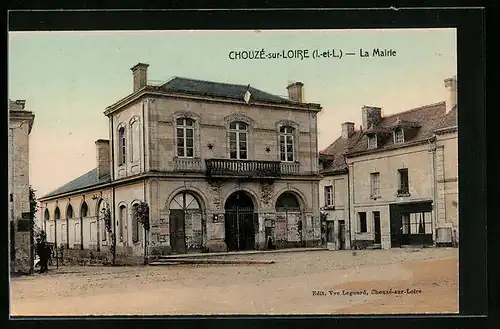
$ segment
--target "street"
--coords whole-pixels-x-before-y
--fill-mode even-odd
[[[347,251],[314,251],[227,256],[227,259],[275,260],[275,264],[253,265],[191,265],[128,267],[89,267],[65,266],[58,269],[49,268],[49,274],[11,278],[11,315],[116,315],[247,314],[372,314],[409,313],[453,313],[458,311],[458,248],[427,249],[406,249]]]

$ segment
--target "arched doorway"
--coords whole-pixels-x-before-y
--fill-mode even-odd
[[[172,253],[185,253],[188,251],[201,250],[203,244],[202,211],[199,201],[194,195],[188,192],[181,192],[174,197],[170,203],[169,208],[170,213],[169,218],[170,248]]]
[[[251,198],[247,192],[239,191],[232,194],[227,200],[225,204],[225,240],[228,251],[236,250],[251,250],[255,248],[255,221],[258,215],[254,213],[254,206]]]
[[[288,192],[284,192],[278,197],[275,208],[276,210],[276,243],[278,247],[297,246],[301,246],[303,240],[302,219],[302,213],[299,201],[294,193]]]

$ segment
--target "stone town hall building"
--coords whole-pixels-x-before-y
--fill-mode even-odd
[[[49,241],[74,249],[108,250],[109,240],[99,210],[109,204],[117,238],[117,253],[139,256],[143,254],[144,231],[139,223],[132,220],[131,210],[135,202],[145,201],[149,204],[151,225],[148,240],[150,254],[186,253],[200,251],[223,251],[319,245],[321,240],[318,198],[319,168],[317,141],[317,114],[321,109],[319,104],[304,103],[303,98],[303,83],[297,82],[288,86],[288,99],[270,94],[248,86],[203,81],[176,77],[158,87],[147,83],[147,64],[140,63],[133,67],[133,92],[105,109],[104,113],[109,119],[109,140],[96,140],[97,167],[41,198],[43,220]]]

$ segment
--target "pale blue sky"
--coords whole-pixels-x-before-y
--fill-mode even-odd
[[[354,121],[358,129],[363,104],[383,107],[383,115],[445,100],[444,79],[456,74],[456,33],[454,29],[405,30],[318,30],[286,31],[218,31],[52,32],[18,32],[9,34],[9,99],[26,99],[27,109],[34,111],[36,116],[30,143],[30,181],[40,196],[95,167],[95,140],[108,137],[107,119],[103,114],[104,108],[132,91],[132,76],[130,68],[138,62],[149,63],[148,79],[164,81],[174,76],[178,76],[248,85],[275,94],[285,96],[287,83],[292,80],[303,82],[306,101],[321,104],[324,108],[318,119],[320,150],[340,136],[341,122]],[[294,49],[341,49],[358,53],[360,48],[372,51],[376,47],[397,50],[397,57],[375,58],[362,58],[358,56],[339,59],[317,59],[229,60],[228,53],[232,50],[251,50],[264,48],[267,52]]]

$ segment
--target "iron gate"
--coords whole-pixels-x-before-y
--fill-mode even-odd
[[[253,210],[253,207],[238,207],[238,206],[231,209],[227,209],[225,215],[225,229],[226,243],[228,251],[251,250],[255,248],[255,221],[256,215]]]

